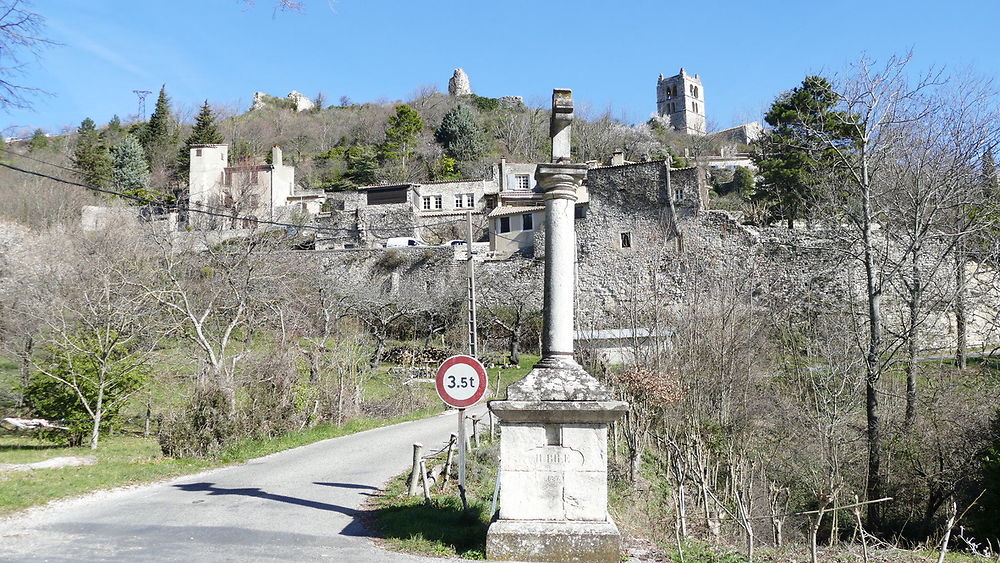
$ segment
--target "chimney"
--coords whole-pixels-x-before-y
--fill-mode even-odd
[[[621,150],[616,150],[613,154],[611,160],[611,166],[619,166],[625,164],[624,152]]]
[[[282,152],[280,146],[274,145],[272,149],[272,166],[277,167],[283,166],[282,156]]]

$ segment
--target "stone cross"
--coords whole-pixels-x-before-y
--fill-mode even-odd
[[[568,89],[554,89],[552,97],[552,112],[550,120],[550,132],[552,143],[552,163],[571,162],[571,127],[574,113],[573,108],[572,91]]]
[[[588,167],[571,162],[572,91],[558,88],[553,92],[550,128],[552,139],[552,162],[538,164],[534,178],[545,193],[545,269],[543,323],[543,358],[525,378],[509,386],[505,400],[491,401],[488,406],[501,422],[499,513],[487,534],[487,558],[526,561],[571,561],[613,563],[620,561],[620,533],[607,512],[607,425],[621,416],[628,405],[614,399],[612,391],[587,373],[573,358],[576,239],[575,234],[575,206]]]

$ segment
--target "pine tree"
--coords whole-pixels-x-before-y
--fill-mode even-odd
[[[49,145],[49,139],[42,129],[36,129],[33,133],[29,141],[28,146],[29,152],[33,152],[46,149]]]
[[[112,171],[112,162],[108,149],[102,142],[99,133],[96,129],[94,121],[88,117],[81,124],[77,131],[77,136],[72,159],[74,165],[83,182],[91,186],[106,188],[110,182]]]
[[[800,86],[779,96],[765,116],[765,121],[774,128],[755,142],[753,159],[758,168],[761,179],[755,190],[754,201],[770,205],[775,218],[785,219],[791,229],[795,220],[810,217],[817,187],[815,170],[832,168],[833,158],[830,147],[819,140],[819,136],[843,138],[845,143],[851,142],[849,129],[845,124],[851,120],[834,109],[839,99],[825,77],[807,76]]]
[[[381,149],[381,155],[384,160],[400,160],[402,167],[406,169],[407,159],[413,155],[412,148],[420,131],[423,127],[423,122],[418,112],[408,105],[403,104],[396,107],[396,112],[387,119],[386,140]]]
[[[377,155],[374,149],[367,145],[357,145],[349,148],[345,154],[345,158],[347,166],[347,170],[344,176],[354,185],[369,185],[373,184],[377,181],[378,171],[378,166]]]
[[[171,114],[169,98],[166,93],[164,84],[159,93],[155,108],[148,121],[148,124],[142,144],[148,153],[150,148],[163,143],[169,138],[170,120]]]
[[[215,121],[216,117],[206,99],[196,119],[192,131],[179,151],[174,167],[174,178],[182,183],[186,183],[190,165],[190,150],[195,145],[220,144],[225,141],[218,131]]]
[[[463,105],[459,105],[445,114],[441,125],[435,133],[435,139],[442,144],[447,152],[456,159],[465,161],[477,159],[485,153],[487,148],[486,142],[471,110]]]
[[[112,183],[116,190],[125,194],[153,200],[155,195],[149,191],[150,175],[148,167],[142,147],[137,138],[128,134],[121,142],[112,149],[113,170],[112,175]]]

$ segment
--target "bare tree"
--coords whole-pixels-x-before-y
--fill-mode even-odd
[[[55,43],[43,36],[45,26],[43,16],[30,10],[30,3],[25,0],[3,0],[0,4],[0,108],[31,108],[30,96],[42,92],[38,88],[16,84],[13,77],[22,73],[26,64],[23,60],[26,55],[37,56],[40,50]]]
[[[282,298],[283,284],[289,275],[272,253],[281,238],[250,230],[245,237],[218,244],[211,241],[200,241],[198,235],[187,237],[172,237],[168,234],[156,237],[161,265],[157,276],[134,281],[183,328],[181,334],[200,351],[203,368],[197,373],[200,386],[217,386],[222,391],[235,411],[237,383],[237,364],[250,352],[253,336],[266,326],[257,322],[267,317],[270,302]],[[196,251],[202,243],[205,250]]]
[[[862,344],[866,377],[866,436],[868,449],[867,496],[869,500],[883,497],[882,441],[883,433],[878,386],[888,359],[883,300],[889,281],[898,274],[899,265],[892,262],[877,231],[887,221],[893,186],[888,181],[889,165],[908,141],[910,129],[925,120],[931,108],[924,102],[930,91],[941,83],[941,73],[932,70],[914,81],[908,80],[907,67],[911,56],[892,56],[881,66],[865,58],[854,65],[851,74],[834,87],[838,101],[838,111],[811,132],[834,157],[836,164],[833,169],[824,171],[829,185],[831,219],[837,224],[846,225],[852,237],[844,246],[857,249],[852,256],[863,271],[864,300],[864,339]],[[869,524],[879,525],[880,505],[868,504]]]
[[[516,260],[509,262],[510,268],[505,275],[484,276],[481,287],[480,302],[483,311],[494,326],[504,333],[506,337],[509,363],[516,365],[520,363],[520,344],[527,324],[541,312],[541,289],[538,264],[528,260]]]
[[[21,300],[20,314],[34,319],[36,332],[27,336],[34,347],[24,355],[34,371],[54,381],[69,391],[90,422],[89,445],[93,450],[97,448],[102,429],[134,392],[143,387],[153,352],[162,336],[169,332],[168,327],[156,326],[157,320],[150,312],[146,294],[137,290],[130,280],[149,276],[149,263],[143,258],[149,255],[135,236],[135,230],[119,227],[98,233],[77,234],[67,241],[67,233],[57,233],[37,239],[28,263],[23,264],[23,290],[27,298]]]

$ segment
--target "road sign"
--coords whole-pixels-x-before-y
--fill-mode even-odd
[[[444,402],[452,407],[462,409],[475,404],[482,399],[486,392],[488,379],[485,368],[478,360],[470,356],[462,355],[456,355],[445,360],[439,368],[436,377],[436,387],[439,395]]]

